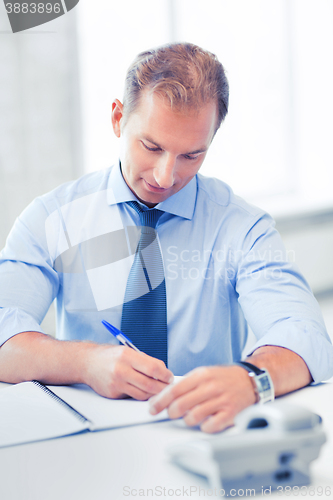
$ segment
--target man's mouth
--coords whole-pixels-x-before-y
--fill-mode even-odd
[[[156,193],[161,193],[165,192],[170,188],[163,188],[156,186],[152,185],[145,180],[144,181],[148,189],[149,190]]]

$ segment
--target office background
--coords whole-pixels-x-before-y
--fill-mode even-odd
[[[230,102],[229,115],[217,135],[201,172],[218,177],[230,184],[236,193],[267,210],[275,217],[291,259],[296,261],[321,303],[329,332],[333,337],[333,202],[332,185],[333,149],[331,145],[333,133],[333,0],[205,0],[133,0],[89,2],[82,0],[73,10],[52,22],[21,33],[12,34],[3,2],[0,8],[0,248],[4,246],[6,237],[16,217],[34,197],[87,172],[106,168],[116,160],[119,146],[112,132],[110,117],[112,99],[121,97],[126,68],[139,51],[170,41],[190,41],[216,53],[224,65],[230,82]],[[52,309],[44,321],[47,332],[54,334],[54,314]]]

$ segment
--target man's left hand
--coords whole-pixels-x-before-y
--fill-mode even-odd
[[[156,414],[168,407],[169,417],[173,419],[183,417],[186,424],[190,426],[200,425],[202,431],[210,433],[218,432],[232,425],[236,414],[248,406],[255,403],[256,398],[253,386],[247,371],[237,366],[199,367],[190,372],[179,382],[166,388],[160,393],[150,399],[150,410],[152,414]]]

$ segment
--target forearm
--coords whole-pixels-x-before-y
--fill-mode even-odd
[[[64,385],[78,383],[85,383],[103,396],[111,398],[123,397],[128,395],[136,399],[144,400],[159,392],[169,383],[173,380],[173,376],[162,361],[124,346],[105,345],[89,342],[59,341],[38,332],[23,332],[9,339],[0,349],[0,381],[12,383],[34,380],[47,384]]]
[[[61,384],[84,383],[89,354],[96,347],[93,343],[82,342],[60,341],[38,332],[23,332],[9,339],[0,349],[0,380],[4,382],[17,383],[24,381],[36,379],[44,383],[53,384]]]
[[[305,362],[298,354],[288,349],[276,346],[264,346],[257,349],[247,360],[258,367],[267,369],[272,379],[274,385],[275,395],[279,396],[303,387],[311,383],[312,379],[311,375]]]
[[[248,375],[242,367],[233,365],[215,366],[197,368],[191,372],[180,382],[167,388],[158,395],[151,399],[151,414],[157,414],[167,407],[170,418],[184,417],[185,422],[190,426],[199,425],[203,431],[211,433],[219,431],[233,424],[235,415],[256,401],[255,394]],[[306,364],[302,358],[290,350],[274,346],[263,346],[246,359],[258,367],[267,369],[273,381],[276,396],[278,396],[308,385],[312,379]]]

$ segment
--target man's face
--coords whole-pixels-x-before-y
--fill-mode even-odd
[[[114,131],[117,137],[121,137],[121,164],[123,176],[128,186],[138,199],[149,207],[153,207],[179,191],[196,175],[205,157],[210,144],[214,136],[217,118],[217,104],[213,101],[204,106],[198,111],[190,111],[186,114],[174,111],[159,95],[146,92],[142,94],[137,108],[124,120],[123,106],[117,99],[112,106],[112,122]]]

